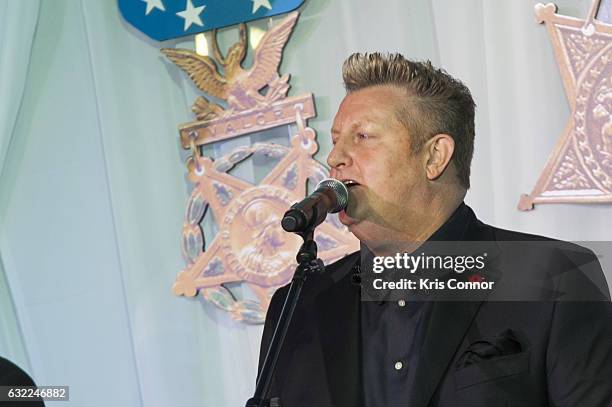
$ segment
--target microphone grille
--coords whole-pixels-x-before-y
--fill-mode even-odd
[[[323,188],[327,188],[331,189],[334,193],[336,197],[336,202],[337,204],[330,213],[335,213],[345,209],[348,203],[348,197],[349,195],[348,190],[344,183],[336,179],[332,178],[326,178],[320,182],[315,189],[316,190]]]

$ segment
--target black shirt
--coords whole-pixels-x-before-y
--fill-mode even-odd
[[[431,302],[415,301],[408,296],[398,301],[361,301],[361,333],[364,403],[364,407],[396,406],[407,405],[411,393],[414,389],[415,369],[425,337],[429,312],[431,308]],[[451,216],[428,240],[433,241],[447,241],[460,240],[467,225],[469,210],[462,202]],[[361,255],[363,272],[368,272],[366,264],[373,254],[362,244]]]

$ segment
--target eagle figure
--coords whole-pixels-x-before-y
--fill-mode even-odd
[[[278,71],[283,49],[297,20],[298,12],[293,12],[278,24],[267,31],[254,51],[252,68],[244,70],[241,64],[246,55],[247,39],[246,26],[242,23],[239,28],[240,40],[229,48],[225,57],[220,53],[216,38],[216,29],[213,33],[212,47],[215,58],[199,55],[193,50],[165,48],[161,50],[172,62],[185,71],[200,90],[218,99],[226,100],[228,105],[227,111],[203,97],[198,97],[192,109],[199,120],[206,120],[240,111],[248,110],[284,97],[289,89],[288,81],[289,75],[279,76]],[[260,89],[267,88],[265,95],[260,93]],[[219,72],[217,62],[223,69],[223,73]]]

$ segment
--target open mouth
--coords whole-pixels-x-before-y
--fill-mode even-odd
[[[360,185],[356,181],[348,179],[344,180],[342,180],[342,181],[347,188],[350,189],[352,187]]]

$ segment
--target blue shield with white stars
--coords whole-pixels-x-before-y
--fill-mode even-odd
[[[151,38],[160,41],[195,34],[213,29],[285,13],[294,10],[302,4],[305,0],[118,0],[119,8],[126,21]]]

